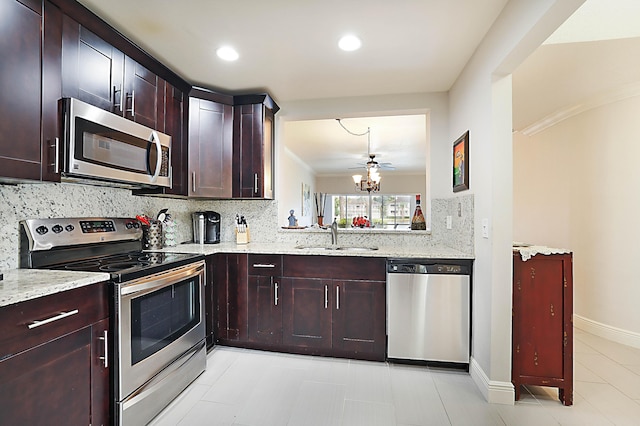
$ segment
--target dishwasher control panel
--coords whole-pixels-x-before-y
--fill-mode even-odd
[[[387,273],[412,274],[441,274],[464,275],[470,275],[470,264],[467,262],[436,262],[432,263],[426,262],[410,262],[389,260],[387,264]]]

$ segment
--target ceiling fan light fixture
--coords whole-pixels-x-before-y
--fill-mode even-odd
[[[354,182],[357,186],[361,181],[362,179],[362,175],[353,175],[352,177],[354,181]]]

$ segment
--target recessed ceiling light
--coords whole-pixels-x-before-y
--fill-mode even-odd
[[[224,46],[217,49],[216,53],[218,57],[226,61],[234,61],[238,59],[239,55],[237,51],[233,48],[229,46]]]
[[[340,39],[338,44],[340,48],[345,51],[355,51],[361,47],[361,42],[359,38],[353,35],[345,35]]]

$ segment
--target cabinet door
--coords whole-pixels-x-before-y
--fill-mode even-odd
[[[286,299],[283,304],[283,344],[291,346],[295,346],[299,348],[306,348],[331,349],[331,280],[304,278],[282,278],[283,290],[283,295]]]
[[[184,111],[184,93],[168,83],[165,83],[165,96],[164,132],[172,137],[171,148],[171,158],[172,184],[171,188],[165,189],[165,193],[180,195],[187,195],[186,185],[187,179],[187,150],[186,141],[183,137],[184,127],[183,115]]]
[[[358,281],[334,280],[332,291],[334,299],[332,305],[332,315],[333,329],[332,334],[333,352],[337,355],[349,355],[360,359],[364,358],[378,360],[384,360],[386,347],[385,342],[386,338],[385,323],[386,319],[385,294],[385,281]]]
[[[214,294],[216,306],[215,311],[215,341],[220,343],[231,342],[240,342],[248,340],[247,333],[247,254],[220,254],[214,256]]]
[[[65,15],[63,19],[62,48],[62,93],[64,97],[73,97],[100,108],[120,115],[124,113],[126,98],[123,88],[124,54],[82,26],[71,18]]]
[[[278,277],[268,276],[249,276],[248,282],[249,324],[249,341],[275,345],[282,343],[282,313],[280,300],[281,290]]]
[[[158,120],[158,104],[162,105],[164,94],[157,76],[146,68],[127,56],[125,57],[124,78],[124,117],[154,129],[159,129],[160,127]]]
[[[230,198],[232,193],[231,178],[232,155],[233,107],[212,101],[190,97],[189,104],[189,181],[188,196],[201,197]]]
[[[41,140],[40,136],[41,90],[41,1],[27,1],[3,0],[0,16],[0,75],[3,81],[0,99],[0,172],[3,177],[39,180],[41,171]]]
[[[92,331],[91,327],[87,327],[26,351],[0,362],[0,410],[3,425],[33,425],[40,424],[63,425],[84,425],[93,424],[91,420],[91,387]]]
[[[547,377],[563,377],[563,270],[564,266],[562,257],[544,256],[537,256],[521,264],[520,268],[519,283],[514,290],[516,298],[514,306],[514,318],[520,333],[514,340],[517,356],[514,361],[518,363],[516,367],[522,376]]]
[[[261,103],[257,104],[236,105],[234,115],[235,136],[234,151],[234,189],[233,193],[234,197],[247,198],[273,198],[273,152],[274,116],[270,109]]]

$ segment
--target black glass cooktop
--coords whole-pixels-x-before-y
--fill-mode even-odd
[[[85,259],[76,261],[59,264],[52,267],[51,269],[92,272],[101,272],[110,273],[113,280],[122,281],[134,279],[142,276],[160,272],[200,260],[205,258],[201,255],[195,254],[135,251],[126,253]]]

